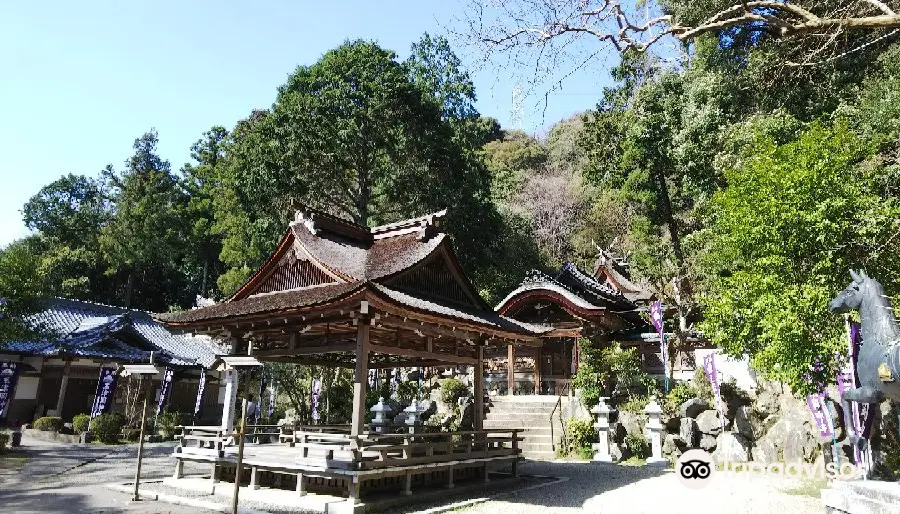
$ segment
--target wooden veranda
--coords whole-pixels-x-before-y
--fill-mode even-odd
[[[362,227],[315,211],[300,211],[271,257],[235,295],[220,304],[156,317],[173,328],[209,334],[227,342],[230,355],[250,355],[261,361],[340,367],[354,369],[352,412],[349,426],[321,430],[314,427],[299,427],[280,443],[250,446],[245,460],[251,484],[258,487],[263,473],[280,483],[287,474],[300,494],[312,489],[346,491],[349,511],[361,511],[366,490],[396,487],[399,493],[410,494],[411,488],[438,480],[451,487],[455,480],[478,476],[486,480],[490,469],[509,465],[515,475],[520,455],[517,430],[483,431],[485,351],[492,348],[539,347],[541,334],[552,329],[519,322],[500,316],[484,303],[464,274],[439,226],[442,213],[375,228]],[[405,434],[375,434],[365,421],[369,369],[422,367],[465,366],[473,368],[474,429],[460,432],[420,433],[413,428]],[[219,427],[189,427],[175,456],[180,460],[200,460],[212,463],[214,480],[234,471],[234,458],[225,441],[234,435]]]

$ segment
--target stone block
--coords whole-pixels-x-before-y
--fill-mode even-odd
[[[697,417],[702,412],[710,408],[709,403],[697,398],[692,398],[682,403],[679,409],[679,413],[682,418],[688,417],[693,418]]]
[[[718,413],[714,410],[706,410],[699,414],[696,419],[698,429],[701,433],[716,436],[722,431],[720,419]]]
[[[733,433],[721,433],[716,440],[716,449],[711,456],[718,462],[726,461],[733,462],[748,462],[750,458],[750,444],[743,436]]]

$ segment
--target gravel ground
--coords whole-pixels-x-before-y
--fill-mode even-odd
[[[528,462],[520,467],[523,474],[556,477],[560,480],[527,477],[513,487],[496,480],[488,489],[451,494],[431,503],[390,510],[393,512],[412,512],[489,496],[489,500],[472,506],[460,506],[455,511],[470,513],[539,514],[581,512],[619,514],[664,513],[669,514],[728,514],[735,513],[822,514],[823,508],[817,498],[789,494],[784,491],[802,485],[795,481],[760,478],[718,478],[703,490],[692,490],[683,486],[672,472],[646,467],[633,467],[594,463],[564,462]],[[92,512],[115,513],[121,512],[190,514],[208,512],[204,509],[150,501],[133,504],[126,493],[112,491],[102,485],[110,483],[124,483],[133,481],[136,447],[132,445],[112,447],[85,445],[73,445],[25,440],[26,452],[30,457],[25,466],[12,475],[0,475],[0,504],[3,512]],[[143,490],[167,494],[175,493],[221,504],[227,502],[228,498],[194,494],[149,481],[172,475],[174,463],[171,457],[173,443],[146,444],[142,470]],[[297,512],[259,503],[242,502],[244,507],[281,514],[293,514]],[[204,473],[206,467],[186,463],[185,474]]]
[[[632,467],[593,463],[531,462],[521,467],[524,473],[543,474],[570,478],[562,484],[509,494],[459,511],[467,513],[497,513],[536,514],[586,512],[602,514],[644,514],[664,512],[668,514],[745,514],[749,513],[810,514],[822,514],[824,510],[819,500],[808,496],[793,495],[785,492],[802,484],[796,481],[759,478],[746,479],[717,477],[707,488],[695,490],[684,487],[671,470],[663,471],[645,467]]]

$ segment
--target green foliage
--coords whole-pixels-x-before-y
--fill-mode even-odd
[[[639,356],[634,348],[623,349],[617,341],[604,348],[598,349],[595,342],[582,338],[579,342],[580,359],[579,366],[573,383],[574,387],[581,390],[582,401],[586,407],[591,408],[596,405],[600,397],[620,398],[629,399],[640,394],[646,394],[653,381],[642,368]]]
[[[117,413],[105,413],[97,416],[90,422],[90,430],[97,440],[104,444],[114,444],[118,443],[121,435],[124,424],[124,417]]]
[[[399,400],[401,404],[409,404],[415,399],[419,399],[419,389],[418,382],[414,380],[403,381],[398,384],[397,391],[398,400]]]
[[[5,341],[35,337],[46,334],[45,328],[36,320],[30,317],[41,310],[40,299],[45,291],[45,276],[40,266],[40,260],[27,240],[17,240],[0,251],[0,310],[0,349]]]
[[[99,244],[108,266],[107,274],[123,276],[122,305],[164,312],[171,305],[191,305],[193,298],[183,283],[184,275],[178,272],[184,253],[185,225],[181,215],[182,207],[186,200],[176,178],[170,171],[169,162],[160,158],[156,152],[158,141],[156,131],[150,131],[134,141],[134,155],[128,159],[125,170],[117,173],[110,167],[103,173],[110,186],[112,199],[115,203],[115,211],[111,219],[100,231]]]
[[[90,414],[78,414],[73,417],[72,423],[73,429],[76,434],[81,434],[87,432],[89,427],[90,419]]]
[[[190,425],[192,418],[191,414],[172,411],[167,408],[156,417],[155,426],[159,434],[166,438],[171,438],[176,432],[176,426]]]
[[[896,402],[891,402],[890,407],[885,415],[882,416],[882,425],[880,447],[882,454],[884,457],[883,462],[877,463],[874,472],[881,480],[896,481],[900,475],[900,405]]]
[[[449,378],[441,381],[441,399],[443,403],[450,406],[457,406],[459,399],[471,394],[467,386],[459,380],[455,378]]]
[[[711,405],[714,399],[714,394],[711,383],[709,381],[702,367],[698,367],[694,370],[694,374],[692,382],[692,386],[696,393],[696,397],[707,402]]]
[[[697,390],[691,383],[685,382],[676,384],[666,395],[665,403],[676,410],[686,401],[699,396]]]
[[[780,146],[767,137],[761,137],[744,152],[740,164],[725,172],[729,187],[716,195],[710,216],[710,249],[704,263],[713,281],[705,298],[706,308],[702,330],[731,356],[751,355],[754,368],[775,379],[783,381],[800,393],[810,392],[817,382],[826,382],[834,376],[834,355],[846,346],[842,321],[827,311],[827,302],[850,281],[846,270],[863,265],[882,281],[887,291],[898,290],[898,273],[896,233],[900,207],[895,197],[885,196],[878,183],[882,168],[864,164],[873,149],[842,125],[828,126],[813,124],[794,141]],[[821,372],[809,371],[816,359],[826,364]]]
[[[41,417],[34,421],[33,428],[40,431],[49,431],[58,432],[63,426],[63,422],[62,418],[58,417]]]
[[[649,396],[640,395],[633,396],[623,403],[619,404],[619,410],[626,411],[639,414],[643,414],[645,409],[649,402]]]
[[[650,448],[647,440],[643,433],[628,433],[624,439],[623,444],[623,449],[627,451],[632,457],[645,458],[649,455]]]
[[[3,431],[4,432],[0,432],[0,454],[4,453],[11,439],[11,435],[7,432]]]
[[[590,420],[571,418],[567,418],[565,430],[568,445],[567,450],[567,454],[571,455],[575,454],[583,458],[589,458],[593,455],[592,444],[597,442],[597,432]]]

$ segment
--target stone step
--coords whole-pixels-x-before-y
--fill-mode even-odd
[[[520,423],[524,426],[534,426],[549,427],[551,422],[559,427],[559,420],[551,420],[542,416],[520,415],[511,414],[507,416],[490,416],[492,415],[485,416],[484,420],[499,421],[505,422],[510,421],[515,421]]]
[[[520,443],[519,448],[524,452],[554,452],[553,444],[545,443]]]
[[[558,427],[554,427],[552,431],[550,426],[523,426],[519,425],[515,426],[511,424],[485,421],[484,426],[486,430],[498,430],[521,429],[525,430],[524,434],[544,434],[549,435],[552,433],[561,433]]]
[[[488,411],[492,413],[501,412],[512,412],[535,413],[545,413],[549,416],[554,411],[553,407],[529,405],[527,404],[496,404],[488,406]],[[556,412],[559,412],[557,408]]]
[[[528,460],[555,460],[557,456],[555,451],[529,451],[527,452],[523,451],[522,454],[523,457]]]

